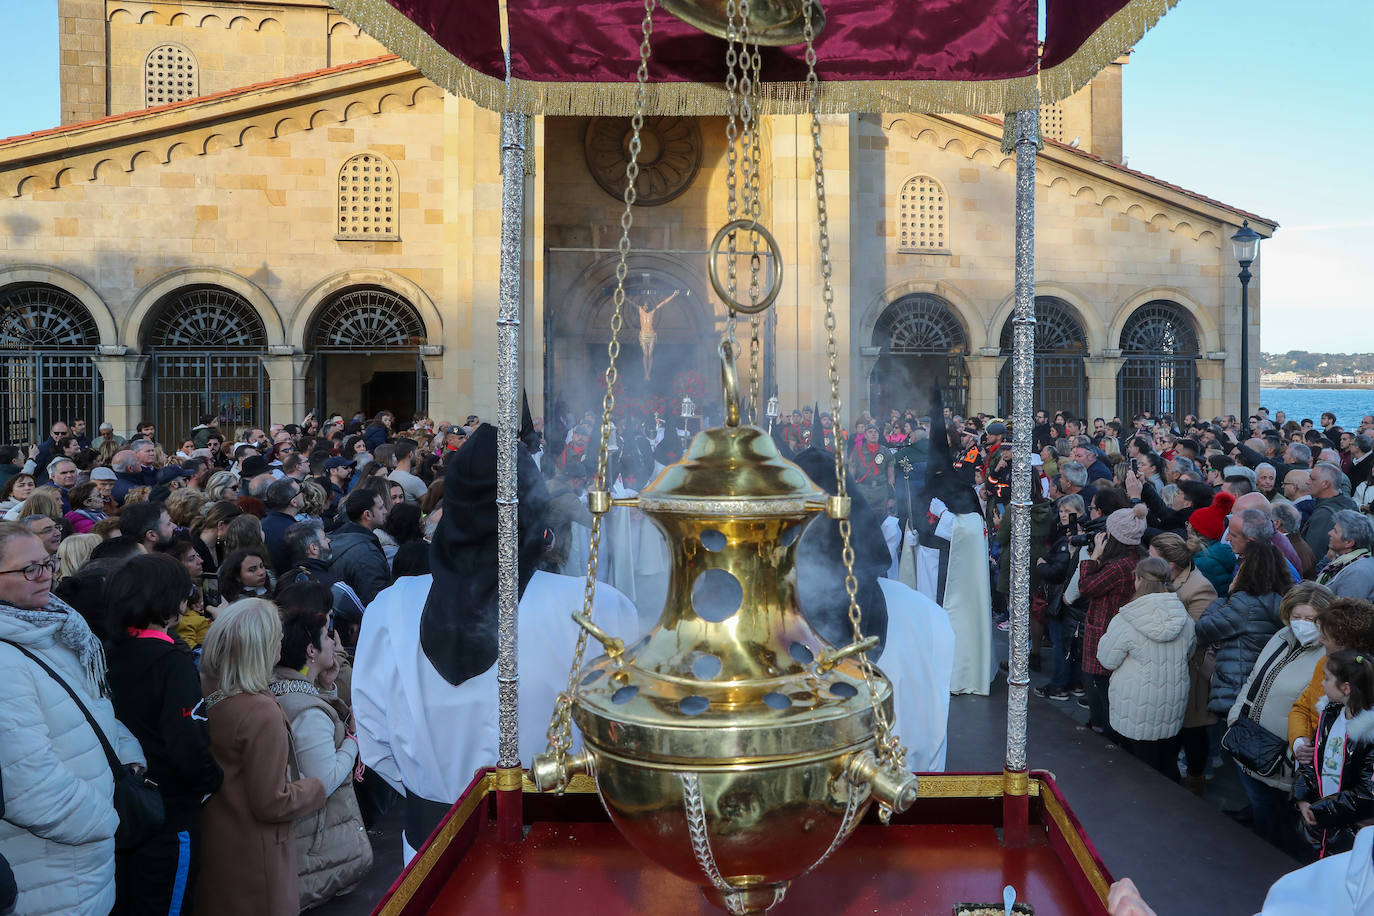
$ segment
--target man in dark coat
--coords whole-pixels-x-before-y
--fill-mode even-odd
[[[384,523],[387,515],[385,497],[373,490],[360,486],[352,491],[344,501],[343,508],[347,521],[330,535],[332,555],[330,569],[338,578],[350,586],[365,606],[391,582],[390,571],[380,544],[373,531]]]

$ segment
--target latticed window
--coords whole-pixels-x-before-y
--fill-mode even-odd
[[[1057,298],[1040,296],[1035,299],[1033,402],[1035,408],[1049,411],[1066,410],[1079,417],[1085,413],[1087,387],[1084,362],[1088,349],[1085,331],[1070,306]],[[1004,324],[1000,339],[1001,356],[1006,357],[999,378],[999,411],[1004,415],[1011,413],[1012,403],[1011,359],[1014,343],[1014,316],[1009,316]]]
[[[1064,109],[1062,102],[1057,102],[1049,105],[1042,106],[1039,113],[1040,117],[1040,127],[1041,133],[1044,138],[1060,142],[1065,142]]]
[[[25,349],[88,349],[98,344],[98,334],[93,318],[83,304],[68,292],[45,284],[14,284],[0,290],[0,348]]]
[[[153,107],[199,96],[197,61],[188,49],[175,44],[167,44],[154,48],[145,60],[145,107]]]
[[[374,154],[364,153],[353,157],[345,162],[339,171],[338,239],[363,239],[398,238],[398,184],[395,169],[388,161]]]
[[[898,243],[900,251],[942,251],[948,249],[947,227],[947,214],[948,206],[945,191],[938,181],[928,176],[917,176],[910,179],[903,185],[899,197],[899,234]]]
[[[1197,367],[1200,351],[1199,340],[1191,317],[1182,306],[1167,300],[1154,300],[1138,308],[1126,322],[1121,335],[1122,367],[1118,373],[1118,411],[1123,418],[1149,410],[1157,414],[1169,413],[1179,417],[1197,411],[1200,392],[1200,383]]]
[[[213,286],[194,286],[180,289],[167,298],[160,307],[148,336],[148,344],[153,347],[199,350],[210,350],[263,348],[266,344],[266,333],[261,319],[251,304],[243,297],[229,290]]]
[[[364,351],[414,348],[423,345],[427,339],[423,323],[414,306],[404,298],[385,289],[359,288],[342,293],[327,303],[315,321],[312,335],[313,349],[317,351]]]

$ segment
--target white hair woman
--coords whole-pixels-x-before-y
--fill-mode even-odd
[[[292,821],[321,809],[327,799],[322,782],[313,776],[291,782],[286,778],[290,746],[288,724],[270,689],[273,668],[280,656],[282,629],[277,608],[270,601],[254,598],[233,602],[217,614],[203,645],[201,676],[207,689],[208,725],[212,751],[224,774],[222,787],[205,806],[202,816],[203,855],[195,909],[204,916],[295,916],[301,906],[296,851],[291,839]]]

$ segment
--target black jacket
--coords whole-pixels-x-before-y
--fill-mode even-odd
[[[186,646],[154,638],[124,638],[111,643],[107,654],[109,682],[116,716],[140,742],[148,762],[148,778],[157,783],[167,803],[168,827],[183,827],[193,817],[203,798],[219,789],[224,774],[212,756],[204,713],[200,706],[202,698],[199,676]]]
[[[1149,527],[1178,533],[1185,533],[1187,523],[1194,509],[1190,507],[1182,510],[1175,510],[1167,506],[1151,483],[1145,482],[1142,487],[1141,500],[1147,507],[1149,512],[1147,523]]]
[[[1364,710],[1347,722],[1347,737],[1339,792],[1323,797],[1314,763],[1325,751],[1328,737],[1337,719],[1344,711],[1343,705],[1327,702],[1321,710],[1316,734],[1315,755],[1306,755],[1299,761],[1294,786],[1296,801],[1310,803],[1317,829],[1307,828],[1311,839],[1323,857],[1352,849],[1360,822],[1374,817],[1374,710]]]
[[[378,539],[371,531],[355,522],[349,521],[330,534],[332,558],[329,569],[342,581],[348,584],[358,596],[364,606],[370,603],[380,591],[391,584],[390,570]]]
[[[286,532],[296,521],[295,517],[278,510],[273,510],[262,519],[261,526],[265,545],[269,552],[274,570],[279,573],[285,570],[289,563],[285,541]]]

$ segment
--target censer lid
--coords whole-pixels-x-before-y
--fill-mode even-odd
[[[826,496],[797,465],[783,458],[769,434],[755,426],[726,426],[704,430],[695,437],[685,457],[667,468],[639,493],[638,505],[643,511],[698,515],[799,516],[824,507]]]

